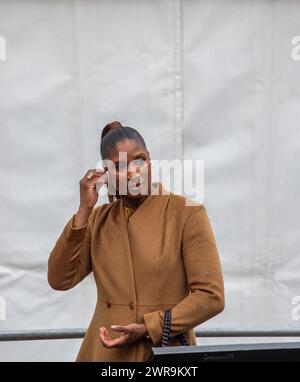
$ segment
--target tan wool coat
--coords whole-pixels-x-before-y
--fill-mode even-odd
[[[194,328],[224,310],[224,289],[222,273],[214,235],[204,204],[186,205],[185,197],[170,192],[168,195],[162,194],[167,192],[161,182],[152,183],[152,192],[138,208],[127,223],[122,199],[95,207],[92,212],[86,225],[77,229],[73,226],[75,214],[70,218],[51,252],[48,262],[48,282],[53,289],[64,291],[72,288],[93,271],[97,289],[97,300],[94,314],[75,361],[144,361],[150,356],[152,346],[160,346],[162,341],[163,313],[165,309],[172,309],[172,316],[170,346],[181,345],[175,335],[182,333],[186,334],[190,345],[196,345]],[[121,335],[111,330],[110,325],[126,325],[132,323],[144,323],[150,336],[123,348],[106,349],[100,341],[99,328],[105,326],[113,339]]]

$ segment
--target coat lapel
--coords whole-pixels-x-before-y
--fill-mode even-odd
[[[118,291],[118,301],[111,301],[114,303],[128,303],[132,302],[137,304],[137,284],[140,284],[139,279],[141,272],[144,268],[145,261],[150,261],[149,250],[153,249],[158,257],[163,246],[165,224],[165,211],[169,199],[169,195],[161,195],[168,192],[160,182],[152,183],[152,192],[138,208],[130,218],[128,225],[127,223],[123,203],[120,198],[112,207],[105,219],[105,223],[99,230],[99,239],[95,245],[94,265],[95,279],[100,280],[99,286],[102,291],[103,298],[110,298],[113,289]],[[111,273],[112,269],[116,270],[116,275]]]
[[[168,206],[170,194],[164,195],[167,191],[159,182],[155,189],[129,219],[128,228],[128,235],[131,251],[132,266],[135,273],[135,283],[140,291],[142,290],[145,276],[147,272],[154,273],[159,269],[165,269],[169,258],[169,243],[171,239],[172,229],[168,229],[170,221],[168,221]]]

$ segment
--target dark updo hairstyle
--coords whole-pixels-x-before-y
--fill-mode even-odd
[[[114,150],[117,143],[118,143],[125,139],[135,140],[139,144],[146,149],[146,145],[144,139],[138,131],[133,128],[127,126],[123,126],[119,121],[114,121],[107,124],[103,129],[101,135],[100,151],[102,160],[108,159]],[[113,195],[108,194],[109,200],[111,203],[113,200]],[[116,190],[116,198],[119,200],[120,196]]]
[[[133,128],[127,126],[123,126],[120,122],[115,121],[108,124],[103,128],[101,136],[101,144],[100,149],[102,160],[107,159],[113,151],[117,143],[125,139],[135,140],[135,141],[146,149],[146,145],[143,138],[139,132]]]

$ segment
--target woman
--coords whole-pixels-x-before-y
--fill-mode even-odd
[[[80,182],[80,203],[78,211],[69,220],[51,252],[48,263],[48,280],[51,287],[57,290],[71,289],[93,271],[98,294],[95,312],[83,341],[76,361],[144,361],[150,356],[152,346],[161,346],[164,311],[171,308],[172,317],[169,346],[181,345],[176,335],[184,333],[191,346],[197,344],[193,328],[224,310],[224,291],[222,273],[214,236],[204,205],[197,203],[187,206],[185,197],[167,191],[161,182],[152,183],[150,158],[143,137],[134,129],[122,126],[118,121],[104,127],[101,138],[101,155],[105,165],[104,171],[89,170]],[[98,197],[97,185],[107,183],[116,196],[108,203],[95,207]],[[125,183],[127,192],[120,192],[121,186]],[[124,153],[127,154],[127,162],[123,161]]]

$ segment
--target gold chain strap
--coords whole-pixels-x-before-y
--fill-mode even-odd
[[[124,205],[124,209],[127,221],[128,221],[130,217],[134,211],[134,210],[125,206]]]

